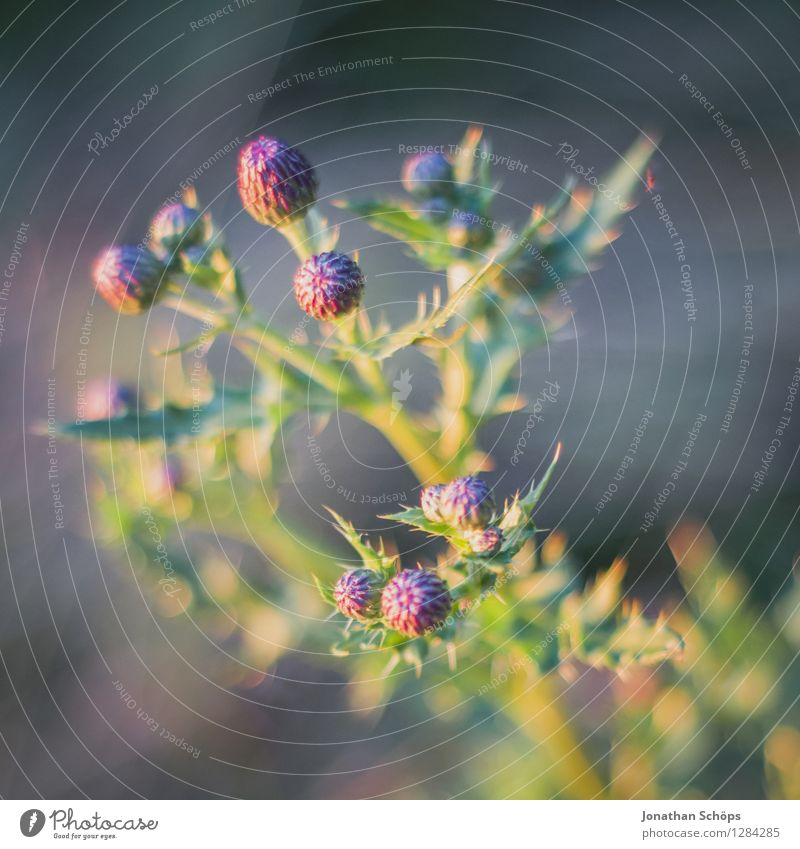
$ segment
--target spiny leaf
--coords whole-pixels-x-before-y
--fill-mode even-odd
[[[585,623],[601,623],[616,611],[622,597],[623,589],[622,584],[626,570],[626,564],[624,560],[616,559],[608,570],[598,573],[593,582],[589,583],[582,594],[581,615]]]
[[[328,585],[323,583],[316,575],[311,575],[319,592],[324,601],[338,610],[334,597],[332,588]]]
[[[558,443],[554,457],[544,475],[537,485],[534,480],[527,495],[523,497],[516,495],[506,510],[499,524],[507,539],[521,543],[531,535],[532,514],[549,482],[560,456],[562,445]]]
[[[429,242],[441,241],[442,235],[441,228],[434,223],[413,215],[409,206],[403,201],[386,201],[375,199],[345,199],[337,201],[337,205],[361,216],[373,228],[410,244],[416,241]]]
[[[382,546],[380,552],[373,548],[370,544],[363,541],[363,534],[356,530],[354,526],[331,508],[326,508],[335,520],[339,533],[346,539],[351,546],[360,556],[365,567],[384,573],[393,571],[397,558],[393,556],[386,556]]]
[[[103,441],[129,439],[141,442],[153,440],[162,440],[168,444],[181,441],[217,437],[221,434],[245,428],[258,428],[264,426],[267,422],[263,407],[248,390],[226,390],[217,392],[208,403],[194,407],[181,407],[171,404],[152,410],[133,410],[125,415],[114,418],[60,423],[56,425],[56,432],[63,436]]]
[[[210,341],[223,332],[230,328],[226,326],[221,325],[206,330],[198,336],[182,344],[172,348],[164,350],[157,350],[153,352],[155,356],[165,357],[194,350],[204,346],[209,346]]]

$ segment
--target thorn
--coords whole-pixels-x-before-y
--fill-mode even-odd
[[[570,684],[575,682],[578,677],[578,673],[574,664],[570,661],[560,663],[559,668],[559,673],[565,682]]]
[[[392,672],[399,662],[400,658],[398,654],[396,653],[392,655],[392,656],[381,674],[381,677],[386,677]]]

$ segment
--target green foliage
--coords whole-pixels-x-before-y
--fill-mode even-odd
[[[57,432],[64,436],[104,441],[133,440],[140,442],[161,440],[168,445],[201,439],[217,439],[230,432],[248,428],[259,428],[265,426],[268,420],[267,411],[262,404],[257,402],[249,391],[234,389],[218,390],[209,402],[189,407],[183,407],[169,403],[157,409],[145,410],[133,410],[123,415],[108,419],[65,422],[58,425]]]

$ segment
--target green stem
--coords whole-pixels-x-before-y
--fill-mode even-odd
[[[212,305],[206,304],[185,294],[180,290],[176,291],[172,290],[161,300],[160,304],[204,323],[210,323],[217,327],[227,325],[227,318],[221,313],[215,311]]]
[[[381,432],[421,483],[428,484],[444,482],[443,464],[434,451],[434,435],[423,432],[403,410],[396,413],[393,423],[388,421],[386,404],[378,404],[359,412],[363,419]]]
[[[279,228],[279,232],[284,236],[302,263],[314,254],[314,246],[312,236],[308,228],[305,217],[284,224]]]
[[[523,733],[545,750],[549,762],[567,796],[578,799],[589,799],[602,798],[606,795],[606,787],[584,752],[581,744],[574,732],[571,721],[561,710],[561,695],[553,685],[553,674],[544,674],[532,682],[510,680],[506,686],[501,686],[491,691],[491,698],[497,709],[514,722]],[[511,676],[523,680],[523,675]]]
[[[315,352],[287,340],[278,332],[270,328],[260,320],[254,317],[248,317],[247,321],[236,332],[255,342],[279,360],[283,360],[305,374],[336,397],[343,393],[356,396],[361,388],[342,370],[319,358]]]

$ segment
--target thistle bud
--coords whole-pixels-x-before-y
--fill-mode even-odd
[[[372,570],[364,568],[347,571],[339,578],[334,587],[333,594],[336,605],[340,612],[349,618],[359,621],[367,621],[380,615],[380,608],[382,583],[379,575]]]
[[[144,312],[157,301],[163,291],[161,284],[166,269],[163,263],[150,251],[129,245],[109,246],[99,254],[93,266],[92,274],[96,291],[117,311],[124,314],[138,314]]]
[[[79,417],[88,421],[109,419],[123,416],[138,408],[138,397],[134,388],[114,380],[95,379],[88,383],[85,391],[83,407],[78,409]]]
[[[382,613],[388,625],[406,636],[420,636],[442,625],[446,619],[452,606],[452,600],[446,584],[434,573],[421,569],[407,569],[402,571],[388,582],[382,593],[381,602]]]
[[[421,492],[420,497],[420,506],[424,515],[429,521],[436,522],[442,522],[443,520],[440,511],[440,505],[441,499],[445,486],[441,484],[436,484],[424,488]]]
[[[192,207],[182,203],[175,203],[162,208],[153,218],[150,225],[150,248],[156,256],[165,259],[180,251],[201,247],[207,243],[211,235],[210,220]]]
[[[238,167],[238,189],[244,208],[258,223],[278,227],[295,219],[304,217],[315,202],[318,184],[314,169],[301,152],[277,139],[262,136],[244,146],[240,152]]]
[[[501,530],[493,525],[482,530],[479,530],[468,533],[467,538],[473,553],[479,556],[488,557],[492,556],[498,552],[502,546],[503,542],[503,535]]]
[[[452,526],[466,530],[483,528],[490,523],[495,511],[495,505],[488,487],[485,482],[475,477],[468,476],[456,479],[446,486],[442,494],[440,504],[440,512],[444,520]]]
[[[436,196],[446,196],[452,194],[454,177],[452,163],[442,153],[422,153],[408,158],[404,164],[402,174],[402,184],[409,193],[420,198],[432,198]]]
[[[309,315],[320,320],[333,320],[354,311],[360,303],[364,286],[364,277],[357,263],[344,254],[328,251],[309,258],[299,267],[294,277],[294,291],[298,305]]]

